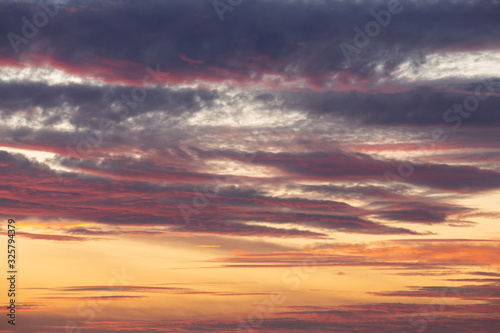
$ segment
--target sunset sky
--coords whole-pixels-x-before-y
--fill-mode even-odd
[[[229,333],[383,332],[500,333],[500,0],[140,0],[40,0],[0,0],[0,242],[3,246],[0,333],[214,332]],[[16,326],[7,323],[7,220],[15,218],[17,259]]]

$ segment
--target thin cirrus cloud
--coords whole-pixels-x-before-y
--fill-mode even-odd
[[[316,264],[320,266],[359,266],[400,269],[417,274],[420,270],[425,274],[434,270],[439,270],[446,274],[453,274],[455,269],[469,266],[473,268],[480,265],[498,265],[498,259],[495,254],[498,250],[498,241],[480,240],[468,241],[464,239],[450,239],[406,240],[402,239],[387,242],[363,244],[345,244],[339,243],[297,251],[278,252],[259,254],[244,254],[228,258],[222,258],[215,260],[231,267],[292,267],[297,266],[309,259],[314,259]],[[497,276],[495,272],[474,272],[473,275]]]

